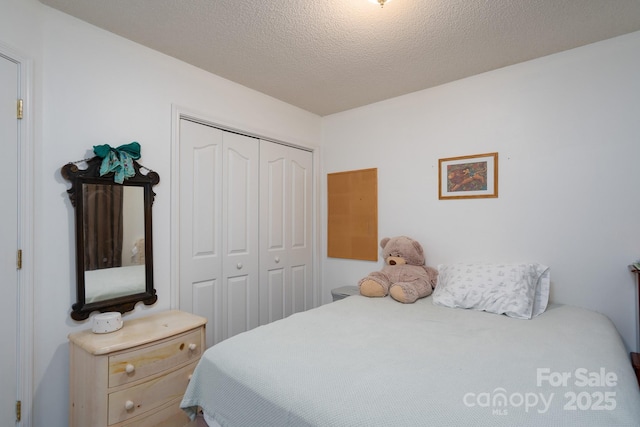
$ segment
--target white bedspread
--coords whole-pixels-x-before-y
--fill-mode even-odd
[[[255,329],[224,341],[206,351],[191,380],[181,405],[192,415],[198,405],[213,419],[224,427],[247,426],[483,426],[640,426],[640,392],[624,346],[612,322],[600,314],[571,306],[550,306],[545,313],[531,320],[521,320],[483,312],[434,306],[429,297],[407,306],[386,298],[350,297]]]
[[[145,265],[134,265],[130,266],[101,269],[89,271],[85,271],[85,303],[98,302],[106,299],[115,298],[122,296],[145,292],[146,288],[145,269]]]

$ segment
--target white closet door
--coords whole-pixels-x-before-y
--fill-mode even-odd
[[[262,325],[285,317],[296,312],[307,310],[313,306],[312,231],[312,153],[307,151],[265,141],[260,141],[260,277],[261,287],[260,318]]]
[[[181,119],[180,124],[180,224],[179,228],[180,286],[180,309],[200,315],[207,318],[207,345],[211,346],[229,337],[258,325],[258,169],[259,145],[256,139],[227,132],[215,128]]]

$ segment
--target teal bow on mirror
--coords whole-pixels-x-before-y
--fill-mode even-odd
[[[136,141],[114,148],[107,144],[96,146],[93,147],[95,155],[103,159],[100,169],[100,176],[113,172],[114,174],[114,181],[119,184],[123,183],[125,179],[129,178],[135,175],[135,170],[132,161],[140,158],[140,144]]]

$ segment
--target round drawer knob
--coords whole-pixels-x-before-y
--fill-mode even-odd
[[[127,364],[125,368],[126,373],[129,374],[133,373],[135,370],[135,366],[132,364]]]
[[[280,258],[276,256],[274,259],[275,263],[279,263],[280,262]]]
[[[243,264],[241,263],[237,263],[237,266],[236,266],[238,270],[242,269],[243,268]]]
[[[190,351],[195,351],[197,347],[198,346],[194,343],[190,343],[188,347]]]
[[[134,407],[134,405],[133,401],[129,400],[128,399],[125,403],[125,408],[127,411],[131,411]]]
[[[188,381],[191,381],[193,374],[189,374],[188,379]]]

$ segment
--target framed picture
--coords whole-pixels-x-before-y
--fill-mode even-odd
[[[439,159],[439,199],[491,198],[498,198],[498,153],[481,154]]]

